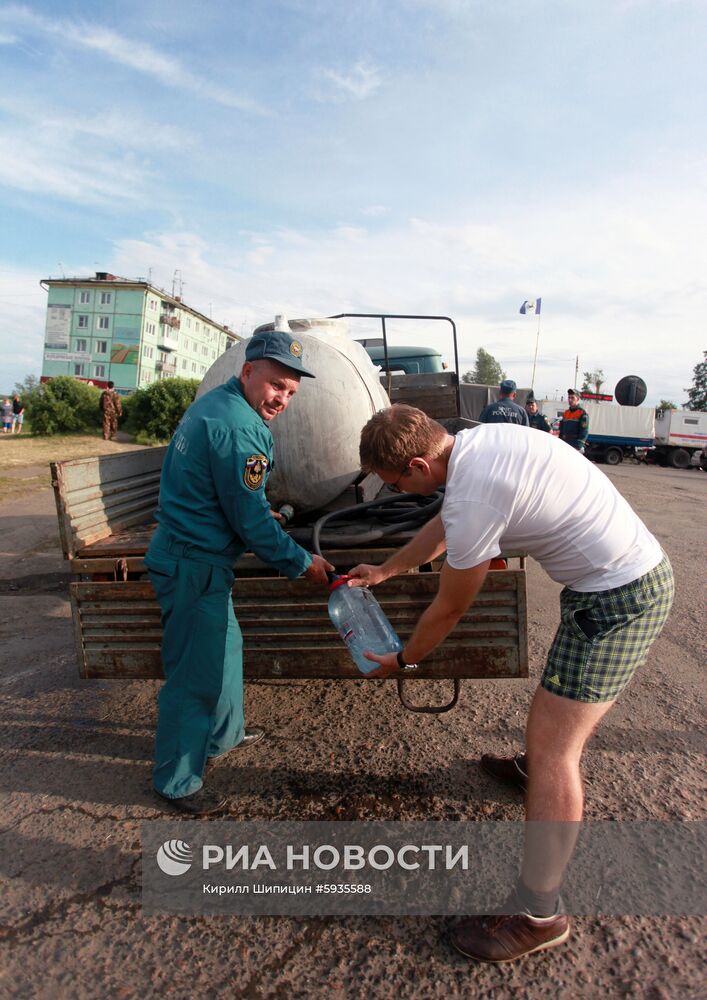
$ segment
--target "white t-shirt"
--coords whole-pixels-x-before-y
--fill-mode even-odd
[[[656,567],[663,558],[662,548],[604,473],[575,449],[551,435],[529,428],[506,424],[488,424],[457,433],[450,459],[446,489],[441,514],[445,530],[448,563],[454,569],[468,569],[505,551],[526,552],[541,564],[552,579],[580,592],[608,590],[629,583]]]

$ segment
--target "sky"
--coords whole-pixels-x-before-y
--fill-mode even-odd
[[[241,0],[237,3],[127,0],[109,6],[56,2],[0,5],[0,389],[40,372],[47,301],[40,279],[92,275],[97,269],[181,290],[186,303],[245,335],[280,312],[293,318],[359,312],[447,315],[457,324],[461,372],[471,368],[481,346],[522,386],[530,386],[537,342],[536,395],[562,396],[580,372],[602,368],[608,393],[623,375],[638,374],[648,383],[648,404],[666,398],[682,404],[707,344],[707,77],[705,0],[303,0]],[[448,362],[454,358],[446,324],[401,322],[389,325],[391,342],[436,345]],[[543,298],[540,319],[518,313],[523,300]],[[355,337],[375,333],[366,323],[351,325]]]

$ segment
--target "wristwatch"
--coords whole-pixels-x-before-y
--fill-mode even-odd
[[[401,671],[406,672],[413,671],[418,668],[418,664],[408,664],[404,661],[402,651],[397,653],[397,664]]]

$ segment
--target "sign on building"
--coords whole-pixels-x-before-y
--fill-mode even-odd
[[[45,334],[45,347],[52,349],[69,349],[70,335],[72,307],[68,305],[58,305],[48,307]],[[54,360],[67,360],[62,357]]]

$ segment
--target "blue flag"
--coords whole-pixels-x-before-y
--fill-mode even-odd
[[[535,314],[540,316],[541,310],[541,298],[534,300],[525,300],[520,309],[520,314],[530,315]]]

